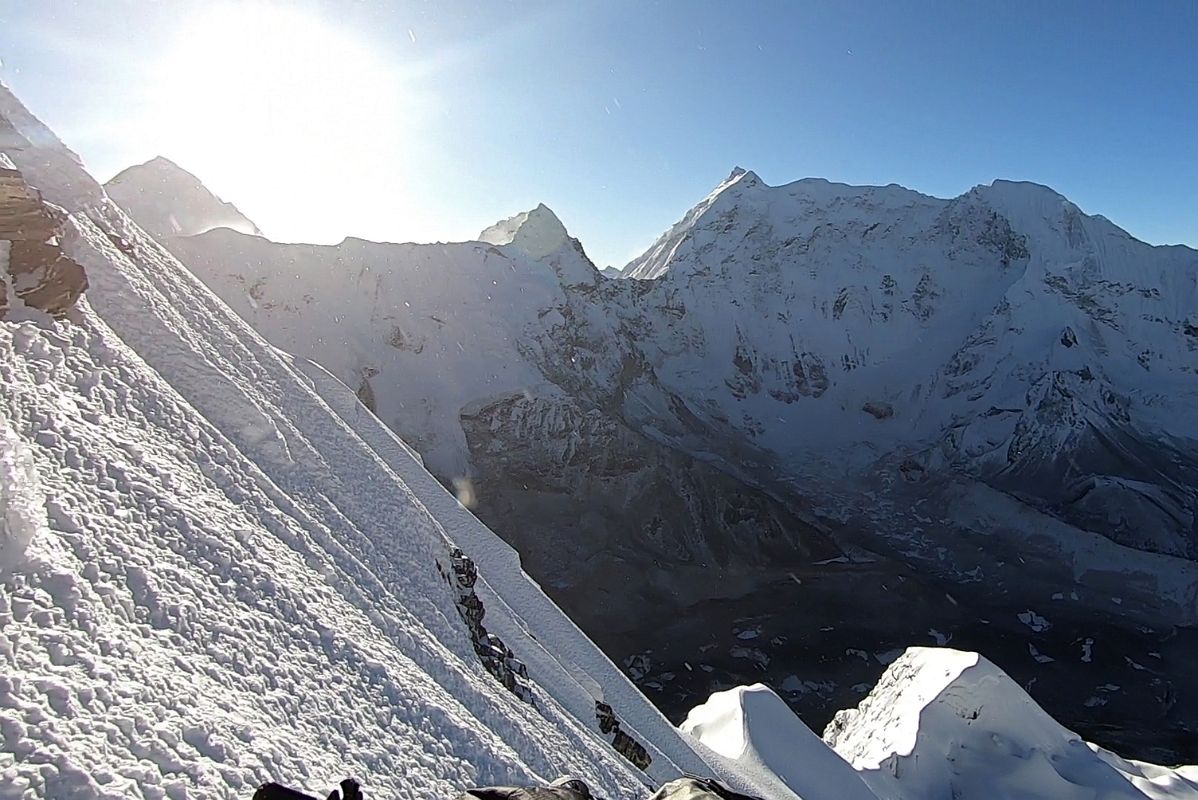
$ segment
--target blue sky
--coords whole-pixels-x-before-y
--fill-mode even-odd
[[[943,197],[998,177],[1047,183],[1091,213],[1102,213],[1148,242],[1198,244],[1198,2],[809,3],[803,2],[421,2],[169,3],[0,0],[0,77],[105,179],[125,166],[162,153],[192,171],[277,239],[337,241],[344,236],[422,241],[470,238],[494,220],[546,202],[601,265],[627,262],[739,164],[773,185],[812,175],[853,183],[897,183]]]

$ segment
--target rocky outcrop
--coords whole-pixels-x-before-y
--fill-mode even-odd
[[[894,415],[894,410],[892,404],[881,402],[870,401],[863,404],[862,411],[871,415],[879,420],[888,419]]]
[[[4,317],[18,304],[60,317],[68,311],[87,287],[87,279],[83,268],[64,254],[59,246],[59,238],[62,234],[65,212],[44,202],[36,189],[30,186],[8,158],[0,153],[0,268],[0,285],[0,318]]]
[[[439,562],[438,570],[458,592],[457,610],[470,631],[475,651],[485,669],[518,698],[530,704],[535,704],[532,686],[529,680],[526,666],[518,659],[499,637],[487,631],[482,622],[486,612],[481,599],[474,590],[478,576],[477,565],[456,546],[450,553],[450,572],[446,572]]]
[[[621,729],[621,722],[610,705],[602,701],[596,701],[596,717],[601,731],[605,736],[609,736],[613,748],[639,769],[645,770],[651,764],[652,760],[646,749],[631,736]]]

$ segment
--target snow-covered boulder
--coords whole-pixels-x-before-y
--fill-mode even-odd
[[[1055,721],[1000,669],[978,654],[943,648],[911,648],[889,667],[870,694],[855,708],[839,712],[824,732],[824,740],[856,769],[882,800],[921,800],[952,797],[956,800],[988,800],[998,797],[1065,800],[1198,798],[1198,775],[1190,768],[1175,770],[1123,759],[1087,742]]]
[[[47,529],[46,499],[41,490],[31,449],[0,419],[0,575],[10,572],[24,561],[26,551],[35,537]]]

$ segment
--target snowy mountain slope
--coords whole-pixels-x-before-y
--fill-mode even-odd
[[[1150,247],[1042,186],[998,181],[947,201],[895,187],[850,187],[811,179],[773,188],[739,169],[624,272],[646,284],[637,299],[646,312],[638,349],[663,390],[686,401],[691,430],[668,437],[685,450],[704,450],[717,464],[755,464],[749,477],[822,521],[839,544],[898,560],[911,570],[884,569],[883,587],[924,582],[909,611],[930,641],[963,640],[1000,661],[1058,715],[1104,741],[1138,748],[1159,729],[1181,732],[1168,753],[1177,758],[1194,746],[1198,706],[1187,676],[1195,647],[1198,443],[1196,434],[1198,253],[1185,247]],[[1107,678],[1081,690],[1061,659],[1074,637],[1105,642],[1121,654],[1105,667]],[[1057,617],[1054,631],[995,630],[990,623],[1051,604]],[[1109,699],[1100,725],[1083,702],[1104,683],[1131,685],[1138,696]],[[1151,677],[1122,671],[1142,647],[1155,653],[1163,640],[1179,648],[1154,663]],[[884,652],[899,642],[866,629],[847,650]],[[787,635],[777,596],[740,615],[773,614],[776,634]],[[788,655],[779,648],[762,650],[775,663]]]
[[[479,513],[519,549],[539,580],[613,655],[655,667],[634,674],[675,715],[720,684],[767,678],[776,686],[801,670],[820,670],[819,691],[788,692],[785,698],[818,726],[880,674],[883,664],[851,655],[956,637],[998,659],[1071,726],[1160,759],[1183,752],[1198,732],[1198,698],[1183,679],[1198,642],[1198,575],[1194,563],[1195,457],[1190,322],[1195,306],[1193,250],[1147,247],[1041,186],[1000,182],[945,201],[896,187],[851,187],[811,179],[776,188],[739,169],[623,273],[643,280],[596,280],[580,248],[544,206],[500,223],[480,235],[498,244],[386,245],[349,240],[334,248],[274,244],[225,230],[161,240],[273,343],[324,364],[424,455],[432,471],[476,502]],[[1029,647],[1063,653],[1077,637],[1102,643],[1095,685],[1132,680],[1137,651],[1162,652],[1150,679],[1110,702],[1097,723],[1065,661],[1028,657]],[[736,604],[725,631],[690,625],[685,611],[718,601]],[[869,619],[897,590],[912,604],[900,628]],[[740,645],[738,617],[761,619],[774,633],[749,651]],[[1032,632],[1016,615],[1053,604],[1054,629]],[[702,675],[691,671],[694,650],[714,648]],[[1160,751],[1154,731],[1164,722],[1178,734]],[[796,603],[812,610],[798,619],[784,611]]]
[[[464,511],[439,517],[452,502],[395,437],[349,413],[345,390],[313,366],[298,371],[111,204],[56,139],[1,90],[0,116],[8,122],[4,151],[48,197],[72,213],[64,246],[92,277],[89,298],[69,323],[1,323],[5,497],[25,498],[6,515],[3,633],[3,749],[0,754],[6,796],[243,796],[251,785],[268,777],[315,789],[353,772],[380,794],[398,797],[447,796],[465,783],[525,781],[571,771],[615,797],[640,796],[643,781],[598,734],[594,710],[579,703],[583,696],[607,698],[632,733],[654,749],[653,777],[706,768],[703,760],[518,570],[512,553]],[[536,707],[517,700],[481,668],[445,578],[451,544],[478,546],[488,621],[530,665]],[[27,512],[45,497],[46,526]],[[14,549],[33,530],[22,559]],[[485,560],[497,554],[493,577]]]
[[[165,158],[158,157],[144,164],[126,169],[108,181],[104,189],[111,199],[135,217],[144,230],[154,236],[199,234],[214,228],[225,227],[249,234],[259,234],[260,230],[233,205],[217,198],[196,178]]]
[[[439,245],[391,245],[348,239],[337,246],[281,245],[220,228],[195,238],[173,240],[193,271],[221,294],[236,312],[274,342],[326,366],[353,388],[382,419],[411,437],[429,465],[444,475],[466,477],[465,444],[457,419],[458,409],[473,399],[531,391],[553,391],[519,350],[526,319],[555,314],[563,292],[551,267],[516,250],[478,243]]]
[[[556,364],[563,356],[555,333],[585,316],[587,339],[566,371],[576,373],[599,361],[604,392],[617,391],[626,354],[617,314],[580,306],[601,280],[580,247],[550,210],[542,206],[487,228],[476,242],[430,245],[375,243],[350,238],[336,246],[278,244],[222,228],[196,236],[160,236],[161,240],[240,315],[276,345],[321,364],[354,390],[380,419],[411,442],[437,477],[472,499],[479,514],[520,548],[525,563],[591,635],[609,641],[656,603],[653,594],[706,599],[719,592],[748,591],[761,568],[786,555],[837,554],[775,500],[695,458],[629,428],[591,397],[576,395]],[[663,583],[653,558],[693,565],[723,563],[733,573],[716,582],[684,578]],[[142,181],[140,167],[126,172],[125,191]],[[144,177],[157,187],[157,172]],[[593,482],[599,463],[603,480]]]
[[[1143,549],[1192,557],[1198,544],[1193,486],[1198,419],[1187,413],[1198,393],[1193,357],[1198,348],[1198,253],[1185,247],[1155,248],[1137,241],[1104,219],[1088,216],[1047,187],[999,181],[946,202],[897,187],[851,187],[810,179],[779,187],[767,187],[752,173],[738,171],[625,271],[630,277],[657,278],[647,296],[680,311],[679,320],[644,347],[649,361],[667,388],[694,401],[696,412],[731,422],[805,480],[817,475],[847,476],[879,468],[893,473],[910,458],[908,475],[945,462],[1074,523]]]
[[[1193,767],[1170,769],[1128,760],[1086,742],[1054,721],[1008,676],[978,654],[938,648],[912,648],[892,664],[869,696],[857,708],[840,712],[825,732],[824,739],[858,770],[879,798],[894,800],[937,797],[970,798],[1016,797],[1091,798],[1198,798],[1198,771]]]

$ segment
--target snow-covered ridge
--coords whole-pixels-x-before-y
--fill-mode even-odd
[[[680,727],[721,756],[736,763],[744,770],[756,776],[759,785],[773,781],[803,797],[839,797],[845,800],[873,800],[874,796],[850,766],[804,725],[777,695],[764,685],[754,684],[712,694],[706,703],[693,709]]]
[[[697,232],[707,230],[721,232],[733,213],[767,214],[772,206],[793,202],[808,208],[836,208],[843,219],[876,213],[880,208],[940,204],[944,202],[894,184],[886,186],[856,186],[832,182],[822,178],[806,178],[775,187],[764,183],[754,172],[736,166],[726,179],[716,186],[714,190],[657,240],[646,252],[622,268],[622,274],[626,277],[651,280],[663,276],[672,264],[684,253]]]

